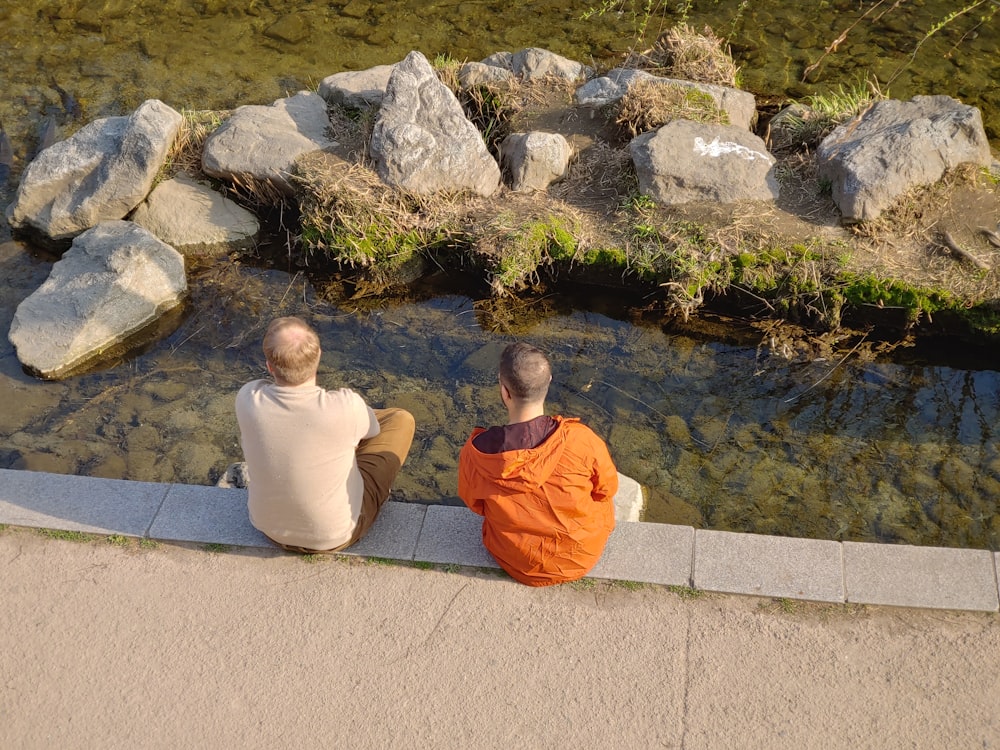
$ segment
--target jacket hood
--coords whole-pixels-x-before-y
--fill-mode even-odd
[[[566,447],[567,435],[566,422],[578,422],[579,418],[566,418],[559,416],[552,416],[558,425],[547,439],[534,448],[515,450],[492,454],[480,452],[472,443],[472,439],[486,430],[476,427],[469,439],[468,446],[477,456],[476,464],[488,475],[493,477],[496,485],[506,490],[518,493],[535,489],[546,483],[558,465]]]

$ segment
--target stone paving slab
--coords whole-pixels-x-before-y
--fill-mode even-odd
[[[829,602],[844,602],[844,589],[841,544],[834,541],[781,537],[699,529],[695,533],[694,572],[694,588],[728,593]]]
[[[601,558],[587,577],[682,586],[691,586],[694,545],[694,531],[693,527],[637,522],[619,522],[612,534]]]
[[[428,506],[414,503],[405,503],[389,501],[383,507],[368,533],[358,542],[339,554],[406,560],[421,559],[416,556],[418,541],[423,532]]]
[[[500,568],[498,564],[483,546],[481,534],[482,518],[466,508],[432,505],[427,507],[427,511],[423,529],[417,546],[415,559],[438,564],[455,564],[476,567]]]
[[[140,537],[146,534],[167,494],[169,485],[154,483],[83,477],[37,472],[2,469],[0,473],[0,523],[22,526],[102,534],[120,534]]]
[[[997,612],[1000,601],[1000,552],[815,540],[704,530],[660,524],[620,521],[603,556],[588,577],[638,581],[670,585],[690,585],[708,591],[811,600]],[[0,469],[0,524],[250,547],[271,547],[275,545],[248,523],[245,490],[82,477],[27,471]],[[429,505],[389,502],[365,539],[342,554],[489,568],[500,567],[481,544],[481,519],[463,506]]]
[[[997,563],[995,554],[988,551],[899,545],[844,542],[844,573],[848,602],[897,606],[988,611],[998,611]]]
[[[149,536],[156,539],[181,542],[208,543],[264,548],[276,547],[267,537],[252,526],[247,513],[247,490],[191,485],[171,485],[161,509],[149,530]]]

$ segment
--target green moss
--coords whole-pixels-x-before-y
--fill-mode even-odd
[[[566,220],[559,217],[550,216],[543,220],[530,221],[513,229],[504,229],[495,239],[498,250],[497,256],[493,262],[492,285],[496,291],[501,292],[521,288],[540,266],[556,261],[573,261],[577,255],[578,245],[573,226]],[[500,216],[497,221],[501,224],[510,217]]]
[[[915,320],[922,314],[932,314],[939,311],[958,307],[956,300],[950,293],[940,290],[931,290],[893,280],[881,279],[871,275],[860,276],[848,275],[844,280],[846,284],[842,291],[845,301],[854,304],[871,304],[888,307],[897,307],[906,309],[911,320]]]
[[[620,248],[595,248],[586,251],[583,256],[583,263],[589,265],[596,265],[611,268],[623,268],[627,267],[628,259],[626,252]]]
[[[974,333],[990,337],[1000,337],[1000,311],[981,305],[970,308],[960,308],[957,314],[969,327]]]

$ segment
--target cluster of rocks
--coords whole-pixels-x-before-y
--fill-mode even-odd
[[[148,100],[129,116],[99,119],[41,152],[25,171],[7,217],[14,230],[59,243],[72,242],[45,284],[19,306],[9,334],[22,364],[43,378],[67,375],[182,302],[186,289],[183,256],[253,243],[259,231],[258,219],[207,184],[182,174],[154,185],[182,125],[182,116],[159,100]],[[510,134],[501,144],[498,162],[456,98],[421,53],[413,51],[399,64],[328,76],[314,93],[304,91],[267,105],[239,106],[204,142],[202,172],[228,185],[257,186],[276,203],[295,198],[295,162],[305,154],[337,147],[330,135],[330,107],[379,108],[368,155],[383,183],[415,194],[458,193],[492,196],[503,188],[519,192],[542,191],[566,174],[574,151],[563,134],[537,131]],[[584,65],[538,48],[464,64],[458,74],[461,87],[558,77],[575,83],[575,105],[586,117],[619,101],[635,80],[697,89],[713,100],[729,124],[706,124],[677,119],[634,138],[628,146],[641,191],[659,203],[773,201],[780,196],[774,157],[752,129],[757,114],[753,95],[737,89],[653,76],[645,71],[619,68],[600,76]],[[821,174],[832,182],[834,198],[846,221],[870,220],[912,185],[932,183],[958,163],[990,164],[990,152],[979,112],[946,96],[880,102],[827,137],[817,153]]]

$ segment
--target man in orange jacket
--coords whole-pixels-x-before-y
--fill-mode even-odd
[[[458,493],[472,511],[484,517],[482,532],[484,545],[506,572],[525,585],[542,586],[576,580],[587,574],[599,559],[615,523],[614,497],[618,488],[617,471],[604,442],[578,419],[544,415],[544,403],[551,380],[551,367],[543,352],[527,343],[512,343],[502,352],[499,375],[501,399],[508,411],[508,424],[487,429],[476,427],[460,453]]]

